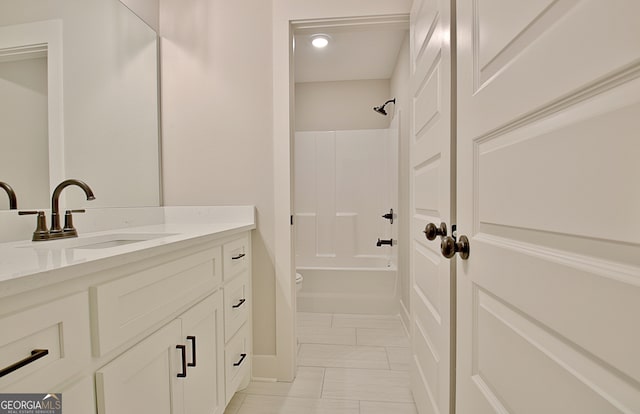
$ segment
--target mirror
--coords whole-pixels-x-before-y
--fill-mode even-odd
[[[158,206],[160,202],[158,76],[157,34],[118,0],[0,0],[0,169],[0,180],[9,183],[17,193],[19,209],[48,209],[53,188],[65,178],[77,178],[89,184],[96,195],[96,201],[86,202],[83,192],[72,187],[64,192],[67,208],[92,208]],[[0,209],[8,209],[7,197],[0,193]]]

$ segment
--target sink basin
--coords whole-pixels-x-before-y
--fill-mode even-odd
[[[118,233],[84,238],[76,238],[53,240],[44,242],[30,243],[29,246],[22,246],[20,247],[54,249],[76,249],[80,250],[84,249],[91,250],[107,249],[150,240],[176,235],[178,233]]]
[[[79,249],[103,249],[117,247],[134,243],[175,235],[176,234],[167,234],[164,233],[160,234],[117,234],[93,237],[94,238],[80,239],[76,239],[78,243],[66,248]]]
[[[72,247],[78,249],[101,249],[115,247],[139,242],[144,240],[123,240],[119,239],[117,240],[113,240],[101,242],[90,244],[83,245]]]

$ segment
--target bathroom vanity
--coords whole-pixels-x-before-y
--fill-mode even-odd
[[[0,393],[62,393],[63,412],[67,414],[156,413],[222,413],[234,393],[249,382],[251,357],[251,230],[255,228],[254,208],[245,206],[234,208],[162,208],[162,221],[154,224],[81,234],[78,238],[41,242],[23,241],[0,244],[0,389]]]

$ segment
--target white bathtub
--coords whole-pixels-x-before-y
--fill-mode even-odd
[[[335,268],[305,267],[298,267],[297,272],[302,274],[304,279],[302,289],[297,295],[297,310],[305,312],[335,313],[378,314],[397,314],[399,310],[397,294],[397,270],[394,265],[389,267],[352,268],[346,267]]]

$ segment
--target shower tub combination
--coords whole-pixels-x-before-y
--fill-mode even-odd
[[[393,127],[388,129],[306,132],[297,132],[295,145],[296,271],[303,276],[302,288],[297,295],[297,310],[306,312],[380,314],[399,314],[398,281],[396,258],[397,246],[377,245],[377,240],[397,240],[397,225],[382,216],[392,208],[397,212],[397,153],[398,129]]]
[[[297,271],[304,277],[302,288],[297,297],[297,310],[305,312],[369,314],[399,314],[399,308],[397,294],[397,268],[393,265],[382,267],[328,267],[324,268],[316,267],[298,267]]]

